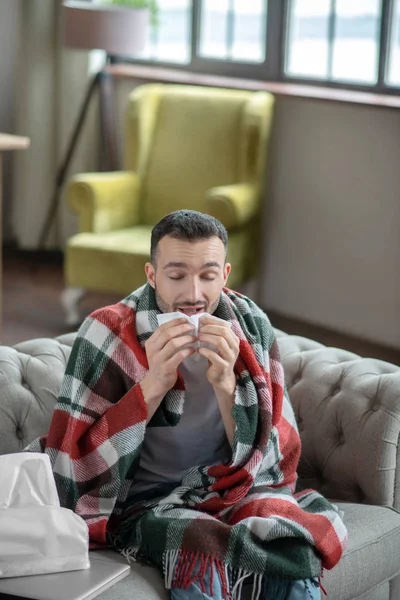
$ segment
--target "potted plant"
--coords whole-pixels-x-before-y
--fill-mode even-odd
[[[110,4],[116,6],[124,7],[134,9],[149,9],[150,13],[152,27],[158,25],[159,9],[157,0],[98,0],[96,1],[105,4]]]
[[[150,25],[156,25],[158,21],[158,0],[96,0],[92,2],[85,2],[74,0],[68,0],[63,3],[63,13],[64,35],[65,44],[72,47],[91,50],[96,49],[101,49],[113,56],[125,56],[134,55],[143,50],[147,38]]]

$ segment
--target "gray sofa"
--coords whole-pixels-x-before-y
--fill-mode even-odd
[[[299,470],[301,486],[315,487],[342,507],[349,534],[349,542],[345,556],[335,569],[326,573],[323,582],[330,600],[400,600],[400,464],[399,445],[400,423],[400,368],[378,360],[364,359],[343,350],[328,348],[308,339],[277,332],[289,393],[295,410],[303,445]],[[75,334],[69,334],[55,339],[39,339],[27,341],[12,347],[0,346],[0,453],[19,452],[36,436],[46,433]],[[129,576],[101,595],[102,600],[164,600],[168,597],[161,578],[152,568],[134,564]]]

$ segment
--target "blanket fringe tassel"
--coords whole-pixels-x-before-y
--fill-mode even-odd
[[[132,547],[128,547],[121,550],[119,550],[119,553],[127,559],[128,563],[131,563],[136,562],[136,549]]]
[[[328,596],[326,589],[323,586],[321,581],[324,576],[324,571],[322,570],[321,574],[318,578],[318,582],[321,590],[325,596]]]
[[[224,600],[240,600],[244,583],[247,578],[253,577],[253,587],[251,600],[261,600],[261,596],[263,585],[263,574],[254,573],[239,569],[230,575],[228,568],[223,562],[214,558],[213,556],[201,554],[198,552],[187,552],[177,550],[165,552],[163,556],[163,567],[166,589],[178,588],[186,590],[196,581],[203,593],[213,597],[214,579],[216,573],[219,579],[221,587],[221,595]],[[205,576],[209,572],[209,579]],[[230,589],[232,582],[232,591]]]

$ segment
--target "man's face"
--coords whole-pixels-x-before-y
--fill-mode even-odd
[[[221,292],[226,283],[231,267],[227,262],[225,265],[225,249],[221,240],[216,236],[203,240],[192,242],[176,239],[170,236],[165,236],[160,241],[157,248],[156,265],[147,262],[145,269],[148,282],[155,290],[158,307],[163,313],[179,311],[191,315],[202,312],[213,313],[218,305]]]

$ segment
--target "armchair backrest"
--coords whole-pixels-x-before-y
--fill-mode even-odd
[[[125,168],[139,173],[143,182],[141,223],[152,225],[170,211],[186,208],[205,212],[205,192],[212,187],[237,183],[253,183],[261,188],[266,144],[272,112],[273,99],[269,93],[176,85],[146,84],[135,89],[129,99],[125,137]]]

